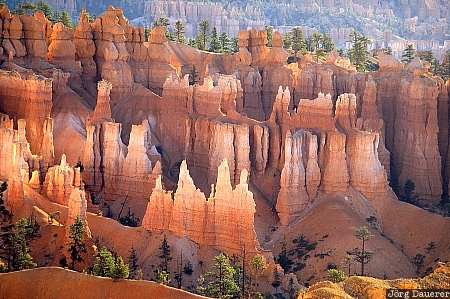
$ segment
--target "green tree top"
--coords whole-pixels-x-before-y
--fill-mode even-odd
[[[408,44],[406,48],[405,48],[403,52],[401,61],[404,63],[408,63],[414,59],[416,54],[415,51],[415,50],[412,44]]]
[[[112,253],[106,248],[102,248],[97,255],[92,269],[92,273],[97,276],[107,277],[114,278],[128,278],[129,274],[129,270],[128,265],[125,264],[121,256],[114,257]]]
[[[211,34],[209,49],[210,52],[219,53],[221,49],[219,38],[216,27],[213,27]]]
[[[238,295],[240,291],[239,285],[237,283],[235,279],[236,271],[231,264],[229,258],[222,253],[214,258],[214,263],[212,266],[211,270],[200,276],[198,283],[197,290],[199,294],[211,297],[220,298],[232,298]]]
[[[369,58],[368,46],[370,43],[369,39],[363,35],[355,31],[350,34],[350,42],[352,46],[348,53],[349,58],[353,65],[355,65],[356,69],[361,72],[365,72],[367,70],[368,56]]]
[[[209,36],[209,24],[207,20],[204,20],[199,24],[197,33],[196,44],[199,50],[206,50],[208,42]]]
[[[166,237],[166,235],[165,234],[162,242],[160,248],[159,247],[160,253],[159,257],[161,260],[161,264],[160,266],[162,271],[168,272],[169,264],[169,263],[172,259],[171,254],[171,249]]]
[[[73,24],[70,16],[67,11],[62,11],[59,15],[57,19],[57,21],[63,23],[66,27],[71,28],[73,28]]]
[[[70,241],[69,246],[69,252],[71,259],[71,269],[75,269],[75,264],[83,261],[83,253],[87,252],[85,244],[85,226],[83,222],[80,217],[77,217],[74,223],[70,226],[69,231],[69,237]]]
[[[175,28],[174,34],[175,40],[176,42],[184,44],[185,42],[185,28],[183,24],[180,20],[176,21],[175,24],[174,28]]]

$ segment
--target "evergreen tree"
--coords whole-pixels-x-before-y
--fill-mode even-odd
[[[283,240],[282,245],[281,251],[277,258],[276,259],[277,263],[282,267],[286,274],[287,273],[288,273],[293,263],[289,258],[288,256],[287,247],[286,248],[287,245],[285,240]]]
[[[28,269],[36,267],[36,263],[34,263],[33,259],[29,252],[29,242],[32,238],[36,237],[39,229],[33,221],[29,219],[25,218],[20,218],[16,223],[13,228],[9,243],[11,247],[11,268],[15,270],[19,270]]]
[[[72,21],[70,16],[67,11],[62,11],[59,15],[57,21],[63,23],[66,27],[71,28],[73,27]]]
[[[352,48],[348,52],[349,58],[353,65],[355,65],[358,71],[363,72],[367,70],[367,63],[369,54],[367,49],[370,42],[365,36],[354,31],[350,35],[350,43],[352,43]]]
[[[416,200],[414,193],[415,189],[415,183],[411,180],[409,179],[405,182],[404,187],[404,200],[409,203],[414,204]]]
[[[30,15],[34,14],[34,13],[36,10],[36,6],[34,3],[28,2],[22,2],[24,3],[20,3],[16,6],[14,11],[13,12],[14,14],[23,15],[23,14]]]
[[[161,17],[155,21],[153,27],[158,27],[156,26],[164,27],[165,31],[166,38],[171,41],[174,41],[175,39],[174,35],[172,33],[169,28],[170,24],[169,19],[165,17]]]
[[[420,51],[422,52],[417,52],[417,56],[422,60],[420,61],[425,61],[429,63],[430,65],[430,70],[432,74],[438,75],[439,73],[439,68],[440,66],[437,60],[434,56],[432,52],[433,51]]]
[[[439,68],[438,73],[444,80],[449,80],[450,78],[450,50],[447,50],[444,56],[443,61]]]
[[[53,22],[53,24],[56,20],[55,17],[55,13],[51,6],[47,3],[42,1],[38,1],[36,4],[36,10],[41,11],[42,11],[49,21]]]
[[[272,47],[273,37],[273,27],[269,26],[265,26],[265,28],[267,35],[267,42],[268,40],[267,45],[268,47]]]
[[[79,263],[83,261],[82,255],[87,252],[84,239],[85,233],[85,226],[83,222],[80,217],[77,217],[74,223],[70,226],[69,233],[70,242],[69,245],[69,252],[71,259],[71,269],[74,270],[75,268],[75,263]]]
[[[128,265],[125,264],[122,257],[121,258],[120,256],[115,259],[115,265],[113,273],[112,278],[121,279],[125,279],[129,277],[129,270]]]
[[[238,283],[236,283],[235,278],[236,270],[232,266],[228,257],[222,253],[215,257],[214,262],[211,270],[200,276],[197,286],[197,292],[202,295],[211,297],[220,298],[232,298],[239,295],[240,289]]]
[[[175,27],[174,25],[175,30],[174,33],[175,41],[179,43],[184,44],[185,42],[185,28],[183,24],[180,20],[179,20],[175,22]]]
[[[290,32],[287,32],[283,34],[283,48],[287,50],[290,50],[292,47],[292,37]]]
[[[335,49],[335,46],[330,36],[326,34],[322,34],[321,39],[321,46],[324,52],[329,53]]]
[[[160,267],[162,271],[169,272],[168,270],[169,266],[169,263],[172,259],[171,255],[171,251],[170,246],[167,240],[166,236],[165,234],[162,242],[160,248],[159,247],[160,252],[159,259],[160,257],[161,261]]]
[[[145,29],[144,27],[144,35],[145,41],[149,41],[151,32],[150,28],[146,27]]]
[[[180,259],[181,260],[177,261],[177,273],[175,274],[175,278],[177,282],[177,287],[181,289],[182,285],[183,277],[184,270],[183,272],[183,252],[181,251],[180,255]]]
[[[132,209],[128,208],[128,214],[124,216],[119,218],[119,221],[122,225],[132,227],[137,227],[139,224],[140,219],[137,217],[135,215],[131,210]]]
[[[254,295],[256,297],[257,292],[256,291],[257,286],[258,286],[257,282],[258,278],[262,275],[267,268],[267,264],[265,259],[262,255],[258,254],[251,259],[250,266],[251,278],[252,278],[254,283],[252,283],[251,279],[249,284]]]
[[[198,84],[199,80],[199,75],[197,70],[196,69],[195,65],[192,65],[192,68],[190,73],[189,74],[189,85],[193,85]]]
[[[191,47],[195,48],[197,47],[196,40],[191,38],[188,40],[188,45]]]
[[[13,232],[14,225],[12,223],[12,214],[7,208],[5,204],[4,198],[4,194],[7,189],[7,183],[3,181],[0,185],[0,263],[6,263],[5,269],[1,271],[12,271],[11,259],[12,261],[12,244],[11,244]]]
[[[167,272],[163,270],[158,269],[156,270],[155,281],[164,285],[168,285],[170,282],[170,274]]]
[[[142,270],[139,266],[138,262],[138,258],[136,250],[132,247],[130,251],[130,255],[128,259],[129,274],[129,278],[132,279],[142,279],[143,274]]]
[[[229,53],[231,52],[230,45],[230,40],[226,32],[222,32],[219,37],[220,49],[221,52],[224,53]]]
[[[415,55],[415,50],[412,44],[408,44],[406,48],[404,50],[402,56],[401,62],[406,63],[408,63],[414,59]]]
[[[358,228],[355,232],[355,237],[360,240],[361,240],[361,248],[356,248],[351,251],[347,253],[353,257],[355,261],[361,264],[361,276],[364,276],[365,270],[365,265],[369,263],[373,254],[373,253],[367,250],[366,247],[366,243],[369,239],[373,237],[369,230],[367,226],[363,226]]]
[[[97,276],[106,277],[111,277],[114,275],[115,261],[113,256],[111,252],[107,249],[103,247],[97,254],[92,270],[92,273]]]
[[[238,39],[237,37],[233,37],[231,40],[231,50],[234,54],[235,53],[239,52],[239,48]]]
[[[170,23],[168,18],[165,17],[161,17],[155,21],[153,25],[153,27],[159,27],[157,26],[165,27],[167,29],[169,27]]]
[[[292,50],[294,51],[295,55],[296,58],[299,52],[306,52],[306,44],[302,30],[298,27],[294,27],[296,28],[293,28],[291,33],[292,45]]]
[[[103,247],[98,253],[95,260],[92,270],[92,274],[103,277],[118,278],[128,278],[129,274],[129,270],[128,265],[125,264],[122,257],[118,256],[114,257],[112,253],[107,249]]]
[[[202,20],[204,21],[200,22],[197,33],[196,42],[197,46],[199,50],[206,50],[209,38],[209,24],[207,20]]]
[[[282,281],[281,280],[281,275],[277,268],[274,271],[272,285],[275,288],[276,292],[277,293],[278,293],[278,289],[281,285]]]
[[[331,281],[335,283],[338,283],[344,281],[346,277],[345,273],[343,271],[336,269],[330,269],[326,272],[328,272],[328,276]]]
[[[321,44],[322,38],[321,34],[317,32],[314,32],[312,35],[311,39],[312,47],[313,51],[315,51],[321,48]]]
[[[209,49],[210,52],[219,53],[221,49],[221,47],[217,31],[216,27],[213,27],[211,34]]]

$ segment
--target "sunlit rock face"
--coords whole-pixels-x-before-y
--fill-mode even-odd
[[[239,183],[233,189],[230,179],[230,172],[227,161],[223,160],[218,168],[217,181],[212,194],[207,201],[205,195],[195,186],[184,160],[181,165],[177,190],[173,193],[164,190],[161,181],[161,177],[158,177],[155,187],[150,198],[142,224],[144,228],[153,231],[169,231],[182,237],[187,237],[202,245],[212,246],[229,253],[240,253],[244,248],[250,253],[256,252],[259,246],[254,228],[255,203],[253,199],[253,195],[248,189],[247,179],[248,173],[246,169],[241,172]]]

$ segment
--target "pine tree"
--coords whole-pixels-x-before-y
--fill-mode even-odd
[[[197,47],[196,40],[191,38],[188,40],[188,45],[191,47],[195,48]]]
[[[283,36],[283,48],[287,50],[290,50],[292,47],[292,37],[290,32],[286,32]]]
[[[197,70],[196,69],[195,65],[192,65],[192,68],[190,73],[189,74],[189,85],[193,85],[198,84],[199,80],[199,75]]]
[[[113,256],[111,252],[107,249],[103,247],[97,254],[92,270],[92,273],[97,276],[106,277],[111,277],[114,275],[115,267],[115,261]]]
[[[144,28],[144,35],[145,41],[149,41],[151,32],[150,28],[146,28],[148,27]]]
[[[170,282],[170,275],[168,272],[158,269],[156,270],[155,281],[164,285],[168,285]]]
[[[69,233],[70,242],[69,245],[69,252],[71,259],[71,269],[74,270],[75,268],[75,263],[79,263],[83,261],[83,253],[87,253],[84,239],[85,231],[85,226],[83,222],[80,217],[77,217],[74,223],[70,226]]]
[[[175,30],[174,33],[175,41],[179,43],[184,44],[185,42],[185,28],[183,24],[180,20],[179,20],[175,22],[175,27],[174,25]]]
[[[30,240],[36,236],[36,229],[34,226],[35,224],[30,220],[26,218],[20,218],[16,223],[10,236],[11,254],[11,265],[12,269],[17,270],[29,269],[36,267],[36,263],[34,263],[33,259],[29,252],[28,244]]]
[[[299,52],[306,52],[306,44],[302,30],[298,27],[294,27],[291,33],[292,43],[292,50],[294,51],[295,55],[296,58]]]
[[[165,31],[166,38],[169,40],[174,41],[175,39],[174,35],[172,33],[169,28],[170,24],[169,19],[165,17],[161,17],[155,21],[153,27],[158,27],[156,26],[164,27]]]
[[[211,34],[209,49],[210,52],[219,53],[221,49],[221,47],[217,31],[216,27],[213,27]]]
[[[169,266],[169,263],[172,259],[171,255],[171,251],[170,246],[167,240],[166,236],[165,234],[162,242],[160,248],[159,247],[160,252],[159,259],[160,257],[161,261],[160,267],[162,271],[169,272],[168,270]]]
[[[232,266],[228,257],[222,253],[214,258],[214,263],[211,270],[200,276],[197,286],[197,292],[202,295],[211,297],[220,298],[229,298],[237,296],[239,294],[240,290],[239,286],[235,279],[236,270]]]
[[[59,15],[57,21],[63,23],[66,27],[71,28],[73,27],[72,21],[70,16],[67,11],[62,11]]]
[[[38,1],[36,4],[36,10],[41,11],[42,11],[49,21],[53,22],[53,24],[56,20],[54,17],[55,12],[54,11],[51,6],[47,3],[42,1]]]
[[[231,50],[234,54],[235,53],[239,52],[239,49],[238,38],[234,37],[231,40]]]
[[[438,75],[439,75],[445,80],[446,80],[450,79],[450,50],[447,50],[444,56],[443,61],[438,70]]]
[[[183,277],[183,252],[181,251],[180,255],[180,259],[181,260],[177,261],[177,273],[175,274],[175,278],[177,282],[177,287],[181,289],[182,285]]]
[[[199,50],[206,50],[209,38],[209,24],[207,20],[203,20],[199,25],[196,39],[196,43]]]
[[[265,259],[262,255],[258,254],[251,259],[250,266],[251,278],[253,278],[254,283],[250,282],[249,284],[252,290],[252,293],[256,293],[253,295],[256,295],[257,280],[264,272],[267,268],[267,264]]]
[[[369,239],[373,237],[369,230],[367,226],[363,226],[356,229],[355,233],[355,237],[360,240],[361,240],[361,248],[356,248],[351,251],[346,253],[352,256],[356,262],[360,263],[361,267],[361,276],[364,276],[365,270],[365,265],[369,263],[373,254],[373,253],[367,250],[366,247],[366,243]]]
[[[114,270],[111,277],[113,278],[120,279],[125,279],[129,277],[129,270],[128,265],[125,264],[122,257],[121,258],[120,256],[115,259],[115,263]]]
[[[98,276],[114,278],[128,278],[129,274],[129,270],[128,265],[125,264],[122,257],[118,256],[114,257],[112,253],[107,249],[103,247],[98,253],[95,260],[92,270],[92,274]]]
[[[274,271],[272,285],[275,289],[278,294],[278,289],[281,285],[282,281],[281,280],[281,275],[277,268]]]
[[[425,61],[429,63],[431,68],[430,69],[430,70],[433,74],[438,75],[439,71],[439,64],[437,60],[434,56],[432,52],[433,51],[420,51],[422,52],[417,52],[417,56],[422,60],[420,61]]]
[[[277,263],[280,264],[280,265],[286,273],[289,271],[292,265],[292,261],[289,259],[287,249],[287,245],[285,240],[283,240],[282,245],[281,251],[277,258],[276,259]]]
[[[36,10],[36,5],[33,3],[27,2],[22,3],[18,4],[13,12],[14,14],[23,15],[23,14],[30,15],[34,14],[34,13]]]
[[[229,53],[231,52],[230,45],[230,40],[226,32],[222,32],[220,35],[219,39],[220,47],[220,51],[223,53]]]
[[[326,34],[322,34],[321,41],[321,45],[324,52],[328,53],[334,50],[335,48],[335,46],[330,36]]]
[[[12,262],[12,244],[11,244],[13,232],[14,225],[12,223],[12,214],[7,208],[5,204],[4,198],[4,194],[7,189],[7,183],[3,181],[0,185],[0,225],[1,223],[0,230],[0,262],[3,260],[6,264],[4,271],[11,271],[12,269],[11,260]]]
[[[406,48],[404,50],[402,56],[401,62],[406,63],[408,63],[414,59],[415,55],[415,50],[412,44],[408,44]]]
[[[354,31],[350,35],[350,43],[352,43],[352,48],[348,52],[349,58],[353,65],[355,65],[358,71],[363,72],[367,70],[367,63],[369,54],[367,48],[370,42],[365,36]]]
[[[129,278],[134,279],[142,279],[143,274],[141,269],[139,266],[138,262],[138,258],[136,250],[132,247],[130,251],[130,255],[128,259],[129,274]]]
[[[268,47],[272,47],[273,37],[273,27],[269,26],[265,26],[265,28],[267,35],[267,42],[268,40],[267,45]]]

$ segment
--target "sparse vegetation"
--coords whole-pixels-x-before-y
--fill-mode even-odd
[[[364,276],[365,272],[365,265],[369,263],[373,255],[373,252],[367,250],[366,247],[366,242],[372,238],[373,236],[370,232],[370,230],[365,226],[363,226],[356,229],[355,233],[355,237],[361,241],[361,248],[356,248],[351,251],[348,251],[347,254],[353,257],[356,262],[360,263],[361,267],[361,271],[359,275]]]
[[[344,272],[338,269],[330,269],[326,272],[328,272],[328,278],[333,282],[338,283],[344,281],[346,278],[346,276]]]
[[[235,281],[236,270],[232,266],[228,257],[222,253],[214,258],[214,263],[209,271],[202,275],[200,277],[197,282],[197,292],[202,295],[211,297],[220,298],[232,298],[238,295],[240,291],[239,285]]]
[[[74,270],[76,263],[79,263],[83,261],[83,254],[87,252],[85,242],[85,226],[83,222],[80,217],[77,217],[74,223],[70,226],[69,233],[69,253],[71,260],[71,269]]]
[[[108,277],[118,279],[123,279],[128,278],[129,274],[129,270],[128,265],[125,264],[121,256],[115,256],[107,249],[104,246],[98,253],[95,260],[92,270],[92,274],[97,276]]]

